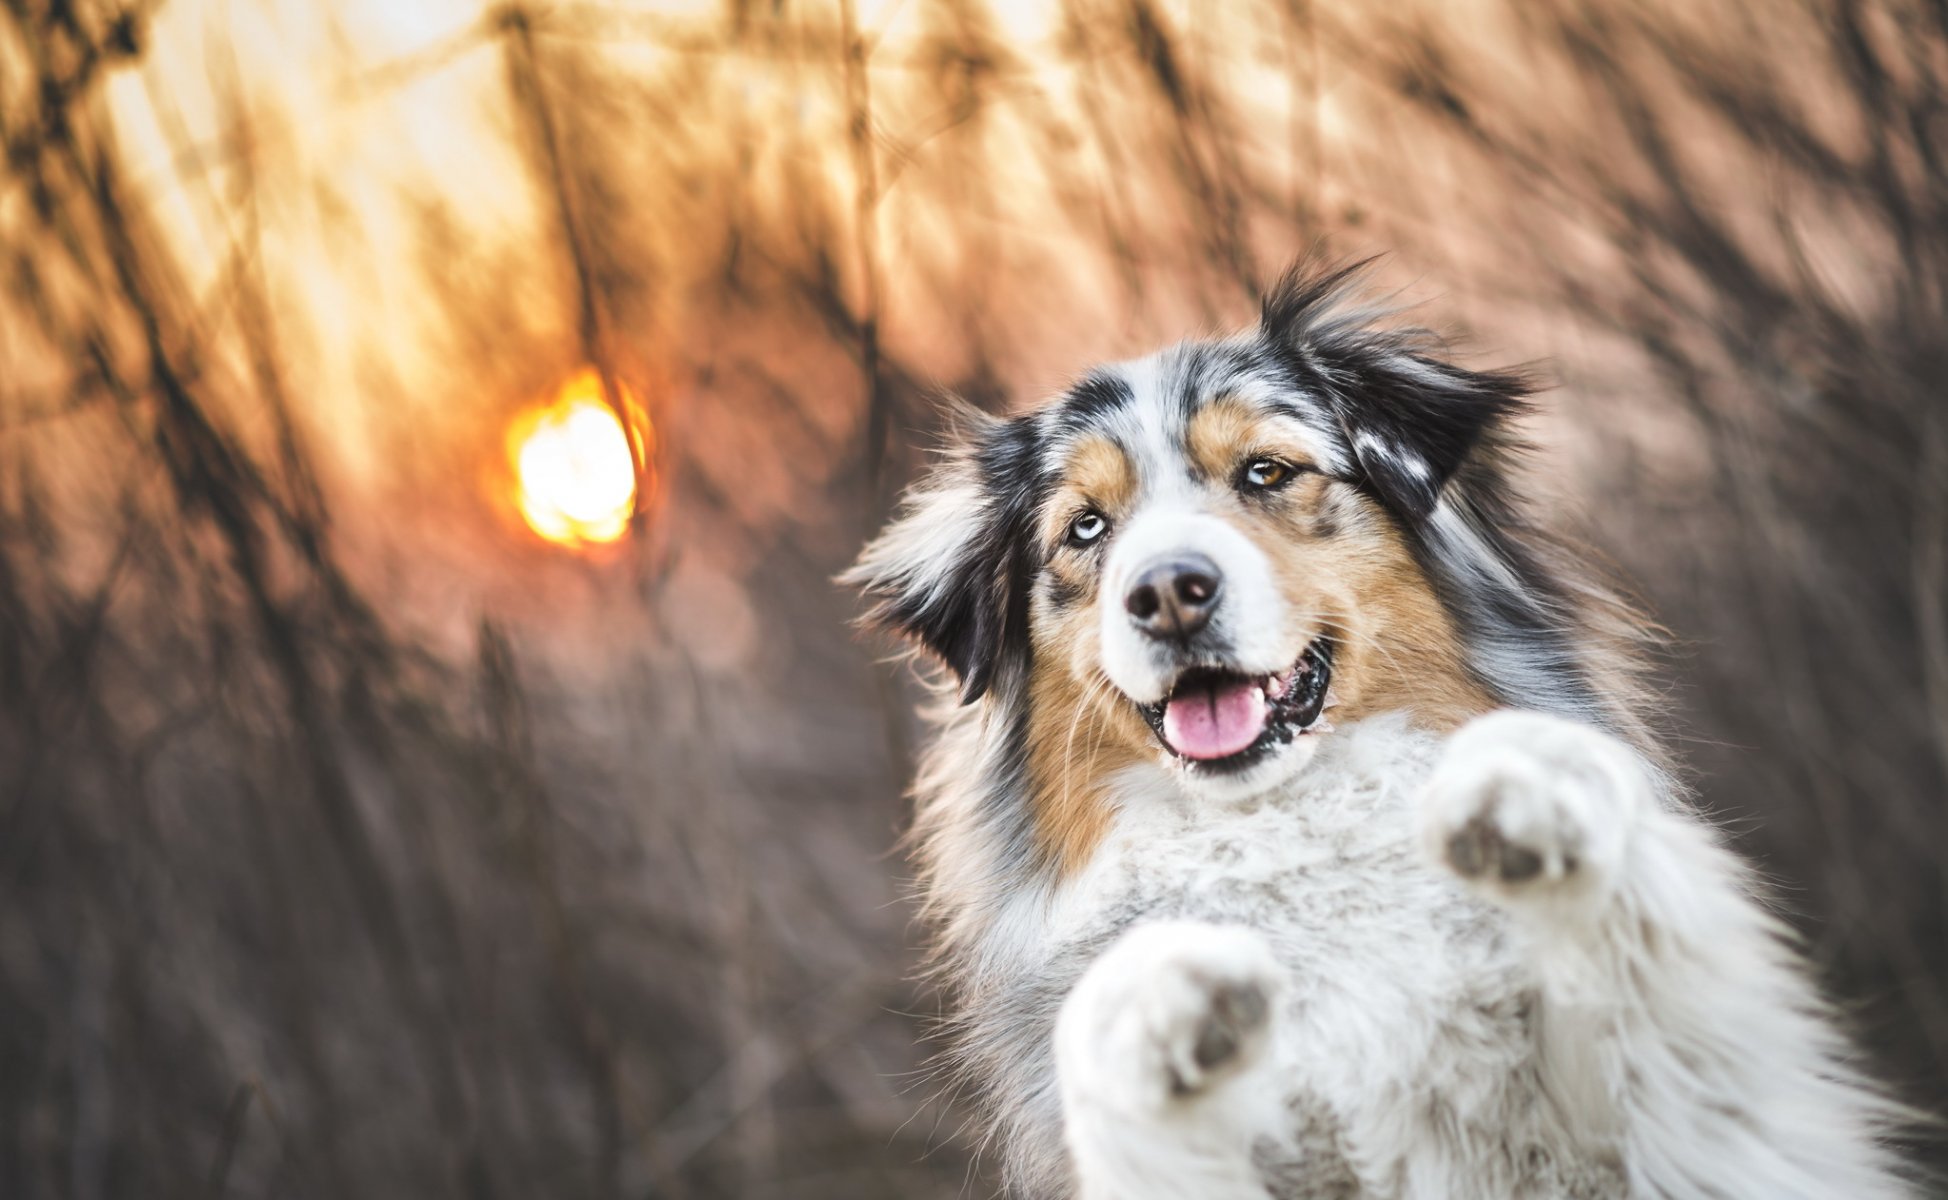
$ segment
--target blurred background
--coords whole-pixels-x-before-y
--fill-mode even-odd
[[[1305,248],[1388,253],[1375,278],[1478,363],[1539,362],[1559,386],[1533,425],[1541,501],[1638,589],[1672,631],[1663,697],[1705,802],[1764,866],[1880,1070],[1917,1104],[1940,1109],[1948,1086],[1948,9],[1930,0],[1237,0],[736,0],[655,5],[273,0],[2,0],[0,20],[0,1196],[955,1197],[993,1190],[915,1041],[939,1000],[910,979],[918,945],[896,843],[916,737],[911,679],[846,626],[856,604],[831,583],[935,444],[940,389],[997,410],[1045,396],[1088,362],[1251,320],[1256,289]]]

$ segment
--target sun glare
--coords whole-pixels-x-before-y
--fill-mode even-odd
[[[509,443],[515,471],[518,506],[528,525],[543,538],[570,547],[614,542],[626,532],[637,503],[637,465],[641,452],[641,429],[647,426],[627,389],[617,384],[622,405],[640,431],[633,438],[604,398],[600,376],[587,369],[569,380],[552,403],[521,414],[510,431]]]

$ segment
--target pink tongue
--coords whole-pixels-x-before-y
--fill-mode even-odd
[[[1193,688],[1170,699],[1166,705],[1163,722],[1163,737],[1177,753],[1191,759],[1214,759],[1228,757],[1250,746],[1265,728],[1267,708],[1263,692],[1255,682],[1240,680],[1206,688]]]

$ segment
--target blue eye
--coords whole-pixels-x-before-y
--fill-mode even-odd
[[[1072,521],[1068,533],[1068,540],[1072,545],[1085,546],[1097,541],[1108,529],[1108,522],[1102,515],[1093,511],[1089,511],[1081,514]]]

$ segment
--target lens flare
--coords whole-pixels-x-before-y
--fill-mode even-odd
[[[627,389],[617,382],[618,395],[633,427],[628,429],[605,399],[600,376],[590,368],[569,379],[552,403],[518,416],[508,436],[515,473],[517,504],[527,524],[544,539],[572,547],[614,542],[626,532],[637,505],[637,466],[644,460],[643,435],[648,425]]]

